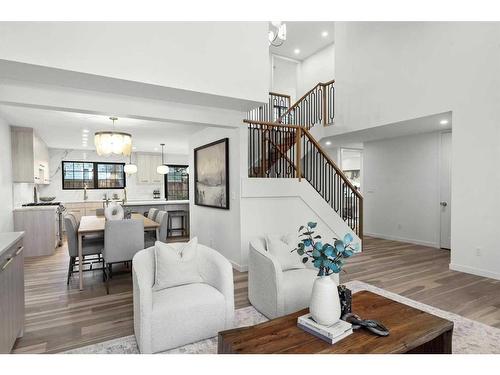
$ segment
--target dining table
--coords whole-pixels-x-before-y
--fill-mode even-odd
[[[83,237],[86,235],[104,233],[106,220],[104,216],[82,216],[78,230],[78,241],[79,275],[79,289],[83,291],[83,256],[82,251]],[[144,224],[144,231],[150,231],[155,230],[156,234],[156,238],[159,238],[159,230],[160,224],[138,213],[133,213],[130,219],[139,220],[143,220]]]

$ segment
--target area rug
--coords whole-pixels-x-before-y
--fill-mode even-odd
[[[454,322],[454,327],[452,347],[454,354],[500,354],[500,329],[495,328],[463,317],[456,314],[444,311],[379,288],[359,281],[351,281],[346,284],[354,293],[363,290],[367,290],[410,306]],[[133,335],[124,337],[63,352],[73,354],[135,354],[139,353],[135,339]],[[215,354],[217,350],[217,336],[209,339],[201,341],[164,352],[164,354]],[[250,326],[268,320],[252,306],[235,310],[235,327]]]

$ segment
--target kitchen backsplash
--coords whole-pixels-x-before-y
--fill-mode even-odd
[[[57,201],[65,202],[78,201],[83,201],[83,190],[62,190],[62,172],[61,163],[63,160],[82,161],[86,160],[93,161],[125,162],[125,157],[113,156],[106,157],[98,156],[95,151],[53,149],[49,149],[49,153],[50,185],[39,185],[39,196],[55,196]],[[127,193],[128,199],[153,199],[153,190],[159,189],[161,194],[161,198],[164,198],[164,190],[163,183],[159,184],[136,184],[136,175],[127,176]],[[24,184],[16,183],[14,186],[14,205],[17,207],[24,203],[33,202],[33,190],[34,184]],[[121,199],[123,196],[123,189],[87,189],[88,200],[101,200],[106,192],[110,198],[115,192]],[[177,164],[188,164],[188,155],[182,155],[166,154],[166,163]],[[132,162],[135,159],[133,153]]]

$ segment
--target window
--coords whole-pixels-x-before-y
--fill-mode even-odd
[[[124,169],[124,163],[112,163],[90,162],[66,161],[62,161],[62,184],[63,190],[82,189],[86,186],[89,189],[121,189],[125,188],[126,184]]]
[[[182,165],[169,165],[169,173],[165,175],[165,196],[167,200],[189,200],[189,176],[186,170],[188,166]]]

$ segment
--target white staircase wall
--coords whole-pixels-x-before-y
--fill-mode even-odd
[[[331,241],[333,237],[342,238],[347,233],[351,233],[355,241],[362,241],[341,218],[323,199],[306,180],[290,179],[241,178],[241,200],[240,204],[241,220],[241,246],[242,252],[240,270],[246,270],[247,264],[249,243],[253,238],[270,233],[283,233],[298,232],[298,228],[309,221],[318,222],[317,232],[322,235],[324,241]]]

